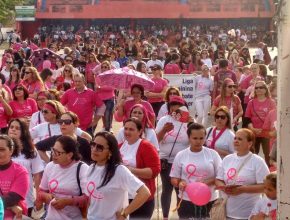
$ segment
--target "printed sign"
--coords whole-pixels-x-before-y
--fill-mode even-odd
[[[16,21],[35,21],[35,6],[15,6],[16,17]]]

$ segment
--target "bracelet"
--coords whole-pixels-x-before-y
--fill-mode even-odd
[[[129,215],[125,213],[125,209],[122,209],[121,214],[120,215],[126,219],[128,216]]]

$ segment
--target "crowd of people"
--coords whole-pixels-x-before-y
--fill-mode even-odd
[[[4,212],[4,219],[21,218],[22,214],[31,217],[33,210],[44,210],[41,219],[118,219],[151,219],[157,202],[161,204],[163,218],[168,220],[173,190],[177,200],[175,206],[180,219],[214,219],[216,203],[224,197],[227,220],[245,220],[276,219],[276,142],[277,112],[276,108],[277,86],[276,57],[271,58],[266,43],[254,41],[256,49],[254,56],[250,55],[246,31],[238,29],[222,30],[213,26],[208,29],[206,36],[198,34],[201,27],[182,27],[176,30],[175,45],[169,48],[167,42],[166,28],[161,30],[153,25],[150,33],[144,36],[141,31],[132,32],[121,26],[115,33],[109,26],[104,33],[93,27],[90,33],[81,32],[72,37],[70,43],[62,48],[62,29],[53,26],[50,31],[55,34],[35,43],[49,48],[53,53],[43,53],[42,61],[35,66],[35,52],[28,41],[21,42],[21,48],[12,46],[3,54],[0,77],[0,220]],[[99,75],[113,69],[135,69],[150,78],[155,84],[149,89],[140,84],[133,84],[129,87],[121,89],[103,84]],[[187,104],[181,91],[166,79],[166,74],[191,75],[194,82],[194,97],[195,115],[190,115]],[[185,187],[194,181],[206,184],[210,189],[211,197],[207,204],[201,206],[192,203]],[[159,174],[162,188],[160,201],[155,199]],[[124,125],[117,133],[113,132],[114,120]],[[261,145],[264,156],[258,155]],[[274,74],[269,76],[268,69],[273,70]],[[68,27],[71,32],[75,32],[74,28]],[[46,27],[39,31],[48,31]]]

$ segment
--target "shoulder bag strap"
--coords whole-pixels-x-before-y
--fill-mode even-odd
[[[213,129],[213,128],[212,126],[207,134],[205,141],[206,140],[207,140]]]
[[[173,151],[175,145],[180,132],[181,128],[183,124],[182,122],[180,126],[177,134],[172,147],[170,152],[169,157],[169,159]]]
[[[259,119],[260,121],[264,123],[264,120],[262,119],[261,118],[257,113],[254,107],[254,104],[252,100],[252,107],[254,112]]]
[[[80,197],[82,194],[82,190],[80,184],[80,176],[79,176],[81,165],[82,167],[83,162],[79,162],[77,166],[77,170],[76,174],[78,187],[80,192]]]
[[[48,122],[48,127],[49,137],[53,136],[51,135],[51,131],[50,124]]]
[[[236,180],[240,171],[243,167],[249,160],[252,156],[252,153],[250,153],[250,154],[242,163],[238,169],[234,177],[234,180],[236,184]]]

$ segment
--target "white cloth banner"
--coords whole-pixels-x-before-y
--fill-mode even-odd
[[[164,73],[163,78],[168,80],[170,86],[174,86],[178,88],[179,88],[180,92],[182,92],[183,97],[187,103],[189,108],[190,114],[190,115],[194,117],[195,115],[195,105],[194,100],[195,100],[194,96],[195,92],[194,83],[194,75],[188,74],[185,75],[181,74],[165,74]]]

